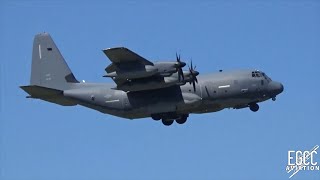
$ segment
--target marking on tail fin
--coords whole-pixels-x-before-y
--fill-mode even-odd
[[[51,80],[51,75],[52,74],[48,73],[44,76],[46,76],[46,80],[48,81]]]
[[[41,51],[41,45],[39,43],[39,58],[41,59],[42,58]]]

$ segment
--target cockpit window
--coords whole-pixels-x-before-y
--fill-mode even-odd
[[[257,78],[262,77],[268,82],[272,81],[265,73],[257,70],[256,71],[252,71],[252,77]]]
[[[262,73],[262,75],[268,82],[272,81],[271,78],[270,78],[264,73]]]
[[[262,77],[262,76],[261,72],[257,71],[253,71],[252,73],[252,77]]]

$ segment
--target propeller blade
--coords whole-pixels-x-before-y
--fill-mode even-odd
[[[179,81],[180,82],[182,76],[182,81],[184,81],[184,75],[181,67],[180,69],[179,67],[178,71]]]
[[[191,81],[190,79],[189,83],[191,86],[192,78],[192,72],[190,67],[189,66],[188,64],[188,68],[191,76]]]
[[[194,91],[196,91],[195,81],[192,82]]]
[[[178,67],[183,67],[187,64],[186,63],[181,61],[181,57],[179,53],[179,56],[176,52],[176,59],[177,63],[175,65]]]
[[[180,63],[180,54],[178,55],[176,51],[176,61]]]
[[[196,76],[200,75],[199,74],[199,72],[195,70],[196,66],[193,66],[192,60],[191,58],[190,65],[190,66],[188,65],[189,70],[190,74],[190,79],[189,84],[190,84],[192,83],[194,91],[196,91],[196,84],[194,83],[198,83],[198,80]]]
[[[181,62],[180,54],[178,55],[176,51],[176,59],[177,63],[176,66],[176,70],[178,73],[178,79],[180,83],[181,81],[181,76],[183,81],[184,80],[184,76],[183,74],[182,67],[183,67],[187,64],[183,62]]]

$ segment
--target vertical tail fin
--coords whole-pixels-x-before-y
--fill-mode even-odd
[[[30,84],[54,89],[63,90],[67,89],[69,87],[69,83],[79,83],[74,76],[54,42],[51,37],[48,33],[40,33],[35,36],[33,45],[32,64],[31,77]]]

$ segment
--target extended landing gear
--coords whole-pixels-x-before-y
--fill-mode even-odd
[[[253,104],[249,104],[249,107],[251,111],[256,112],[259,110],[259,105],[255,103],[251,103]]]
[[[167,126],[169,126],[173,124],[174,120],[168,119],[162,119],[162,123]]]
[[[188,115],[184,115],[180,116],[180,117],[176,119],[176,122],[179,124],[183,124],[187,121]]]
[[[161,116],[159,115],[151,115],[151,117],[152,119],[157,121],[160,120],[161,120]]]
[[[157,120],[157,121],[161,119],[162,123],[166,126],[168,126],[172,125],[175,120],[178,124],[184,124],[186,122],[189,115],[187,114],[178,115],[176,114],[172,116],[170,116],[167,114],[158,114],[156,115],[155,114],[151,115],[151,116],[153,120]]]

